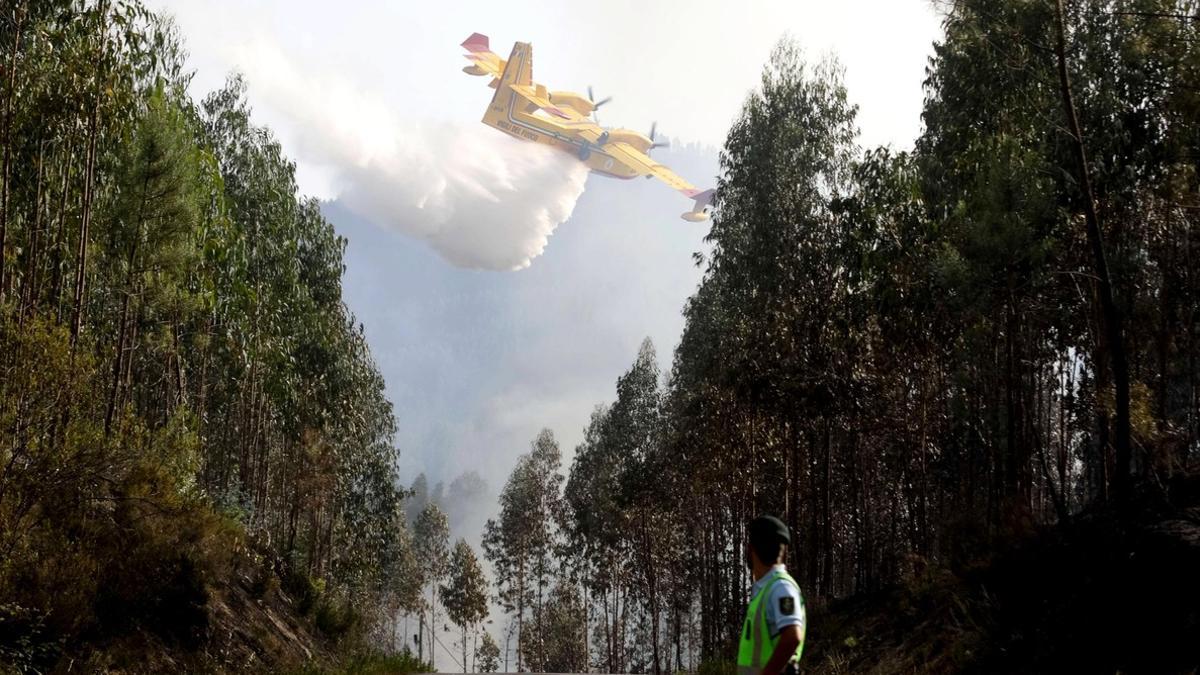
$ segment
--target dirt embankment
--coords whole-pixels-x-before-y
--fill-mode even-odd
[[[137,673],[269,672],[317,671],[335,662],[327,640],[316,628],[303,603],[281,588],[277,577],[264,566],[246,558],[234,564],[226,577],[210,581],[195,602],[194,620],[188,630],[180,632],[178,624],[166,630],[154,625],[139,625],[124,633],[66,650],[53,667],[54,672],[98,672]]]

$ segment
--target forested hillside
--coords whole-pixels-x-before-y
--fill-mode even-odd
[[[133,633],[204,654],[186,669],[245,666],[217,633],[216,592],[229,576],[248,575],[260,599],[282,584],[300,606],[281,611],[315,614],[317,627],[330,639],[365,632],[388,606],[415,602],[417,587],[407,587],[411,554],[394,469],[394,416],[358,323],[340,300],[343,244],[314,201],[297,197],[294,168],[268,130],[251,124],[244,86],[236,77],[200,102],[189,99],[181,38],[137,1],[14,0],[0,12],[3,105],[0,110],[0,446],[0,660],[22,669],[75,663],[89,669],[145,667],[149,646],[112,647]],[[251,609],[231,613],[249,627]]]
[[[727,137],[703,283],[685,307],[686,329],[665,373],[648,342],[616,385],[616,400],[598,407],[568,470],[551,433],[543,432],[510,478],[485,543],[522,666],[536,672],[669,672],[733,660],[750,582],[744,559],[744,526],[760,511],[779,513],[799,541],[788,562],[810,604],[808,667],[854,672],[1089,670],[1188,670],[1200,664],[1196,646],[1198,589],[1182,560],[1197,561],[1196,490],[1181,479],[1200,450],[1200,175],[1200,5],[1186,0],[1089,0],[1065,3],[1019,0],[959,0],[940,4],[946,33],[927,69],[924,131],[911,153],[856,145],[855,114],[835,60],[810,61],[793,42],[782,41]],[[852,649],[868,637],[891,646],[859,660]],[[997,559],[1017,545],[1019,563]],[[1126,629],[1155,639],[1125,641]],[[874,616],[867,625],[844,612]]]
[[[761,511],[780,514],[796,537],[788,562],[809,603],[807,667],[820,672],[1180,671],[1200,668],[1200,579],[1200,360],[1200,4],[1195,0],[956,0],[938,2],[946,32],[928,66],[923,132],[912,151],[861,147],[841,68],[781,40],[727,136],[702,282],[683,310],[687,325],[667,366],[647,340],[567,458],[550,430],[541,431],[513,470],[481,538],[496,603],[509,620],[489,631],[486,570],[465,540],[450,544],[447,496],[420,477],[409,495],[395,476],[394,415],[360,327],[341,299],[344,244],[313,200],[298,197],[294,166],[268,130],[253,124],[240,78],[197,102],[189,98],[182,37],[136,0],[9,0],[0,6],[0,669],[23,671],[195,671],[317,668],[409,643],[436,668],[549,672],[729,672],[751,580],[744,559],[744,525]],[[407,655],[389,669],[426,669]]]

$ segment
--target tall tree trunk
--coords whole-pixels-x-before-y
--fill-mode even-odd
[[[99,36],[98,58],[93,105],[89,120],[87,157],[85,165],[84,188],[81,203],[80,226],[76,270],[73,315],[70,336],[70,343],[73,351],[77,343],[85,311],[85,301],[88,241],[94,194],[95,168],[99,129],[100,104],[104,81],[103,63],[106,57],[107,47],[107,29],[106,22],[108,6],[107,0],[102,0],[99,7]]]
[[[15,29],[12,49],[9,60],[7,90],[5,101],[3,137],[3,157],[0,163],[0,224],[0,304],[4,301],[7,288],[7,273],[6,264],[9,200],[10,193],[12,152],[12,130],[13,103],[16,97],[17,66],[24,20],[27,9],[27,2],[22,2],[15,10]]]
[[[1108,344],[1115,387],[1116,415],[1114,434],[1116,465],[1112,481],[1113,492],[1117,500],[1122,501],[1128,496],[1131,481],[1130,468],[1132,457],[1130,415],[1130,383],[1119,308],[1115,301],[1082,133],[1073,96],[1066,58],[1065,11],[1063,0],[1056,0],[1056,51],[1062,101],[1072,141],[1079,174],[1078,178],[1084,203],[1085,222],[1097,280],[1103,325]]]
[[[605,638],[606,660],[607,672],[614,673],[613,638],[609,600],[607,591],[603,593],[603,614]]]
[[[581,649],[583,660],[580,667],[583,672],[590,672],[591,661],[590,652],[590,641],[589,636],[592,624],[590,615],[591,607],[586,581],[588,576],[585,570],[581,575],[577,587],[573,587],[573,592],[577,593],[583,613],[583,628],[578,645]]]
[[[84,313],[88,245],[92,200],[92,188],[94,177],[94,164],[97,140],[97,122],[99,103],[97,98],[89,128],[89,139],[85,164],[84,185],[82,198],[76,262],[75,280],[70,338],[72,349],[76,345],[81,329]]]
[[[517,650],[516,654],[517,668],[518,673],[522,670],[522,663],[523,659],[522,650],[524,636],[523,629],[524,600],[525,596],[525,562],[523,553],[522,553],[518,571],[518,600],[517,607],[518,611],[517,620]]]
[[[125,289],[119,321],[118,334],[109,399],[106,411],[104,428],[106,436],[110,434],[112,421],[117,407],[121,381],[124,374],[126,354],[128,346],[130,304],[134,293],[134,279],[136,264],[136,257],[141,229],[141,214],[140,212],[135,227],[135,237],[129,248],[126,261],[127,269]],[[148,185],[148,179],[143,186],[143,200],[140,208],[144,209],[146,192]]]
[[[1015,287],[1014,273],[1010,271],[1008,275],[1008,285],[1005,312],[1006,316],[1005,339],[1005,421],[1007,453],[1004,468],[1003,494],[1005,517],[1014,516],[1013,508],[1017,505],[1019,491],[1019,443],[1018,430],[1020,419],[1017,399],[1019,386],[1018,381],[1016,347],[1018,326],[1014,299]]]
[[[436,581],[431,582],[430,597],[430,620],[429,624],[430,632],[430,661],[431,669],[436,673]]]
[[[62,305],[61,300],[63,276],[62,268],[64,261],[63,249],[66,245],[66,228],[69,180],[74,164],[72,160],[72,143],[68,140],[63,158],[62,176],[57,213],[57,227],[50,259],[51,271],[51,288],[49,298],[55,313],[56,321],[62,322]]]
[[[647,589],[649,598],[652,646],[653,672],[657,675],[661,672],[660,665],[659,642],[659,607],[657,585],[657,577],[653,559],[651,537],[646,522],[645,507],[640,509],[639,523],[642,531],[643,563],[647,580]]]
[[[836,590],[833,584],[833,567],[834,563],[833,548],[833,516],[831,495],[832,489],[832,472],[831,467],[832,455],[831,422],[827,414],[824,420],[824,453],[823,460],[824,466],[823,483],[823,532],[822,541],[823,555],[822,570],[823,586],[826,595],[833,595]]]
[[[42,227],[45,141],[40,141],[39,145],[37,165],[37,173],[33,216],[31,219],[32,225],[30,229],[30,250],[28,254],[26,275],[22,288],[23,299],[21,317],[36,310],[37,302],[37,279],[40,266],[41,231]]]

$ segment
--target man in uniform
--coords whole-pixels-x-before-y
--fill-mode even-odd
[[[772,516],[759,516],[749,523],[747,553],[754,582],[751,591],[751,598],[741,636],[738,657],[738,675],[780,675],[786,672],[794,672],[803,651],[806,627],[805,605],[797,583],[787,572],[784,562],[791,535],[783,522]]]

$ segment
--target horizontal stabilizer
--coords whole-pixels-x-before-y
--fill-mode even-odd
[[[489,38],[485,35],[478,33],[474,33],[463,42],[461,46],[473,53],[490,51]]]
[[[461,44],[469,52],[463,55],[472,64],[462,69],[465,73],[477,76],[490,76],[494,78],[499,78],[505,69],[506,62],[490,50],[488,37],[479,33],[474,33]]]
[[[696,210],[699,210],[706,206],[710,205],[715,194],[715,189],[709,189],[701,191],[698,190],[688,191],[693,193],[687,195],[695,200]]]
[[[694,206],[693,210],[681,214],[682,219],[692,222],[700,222],[708,219],[710,214],[710,208],[715,193],[714,189],[702,190],[691,189],[683,190],[684,194],[694,199]]]

